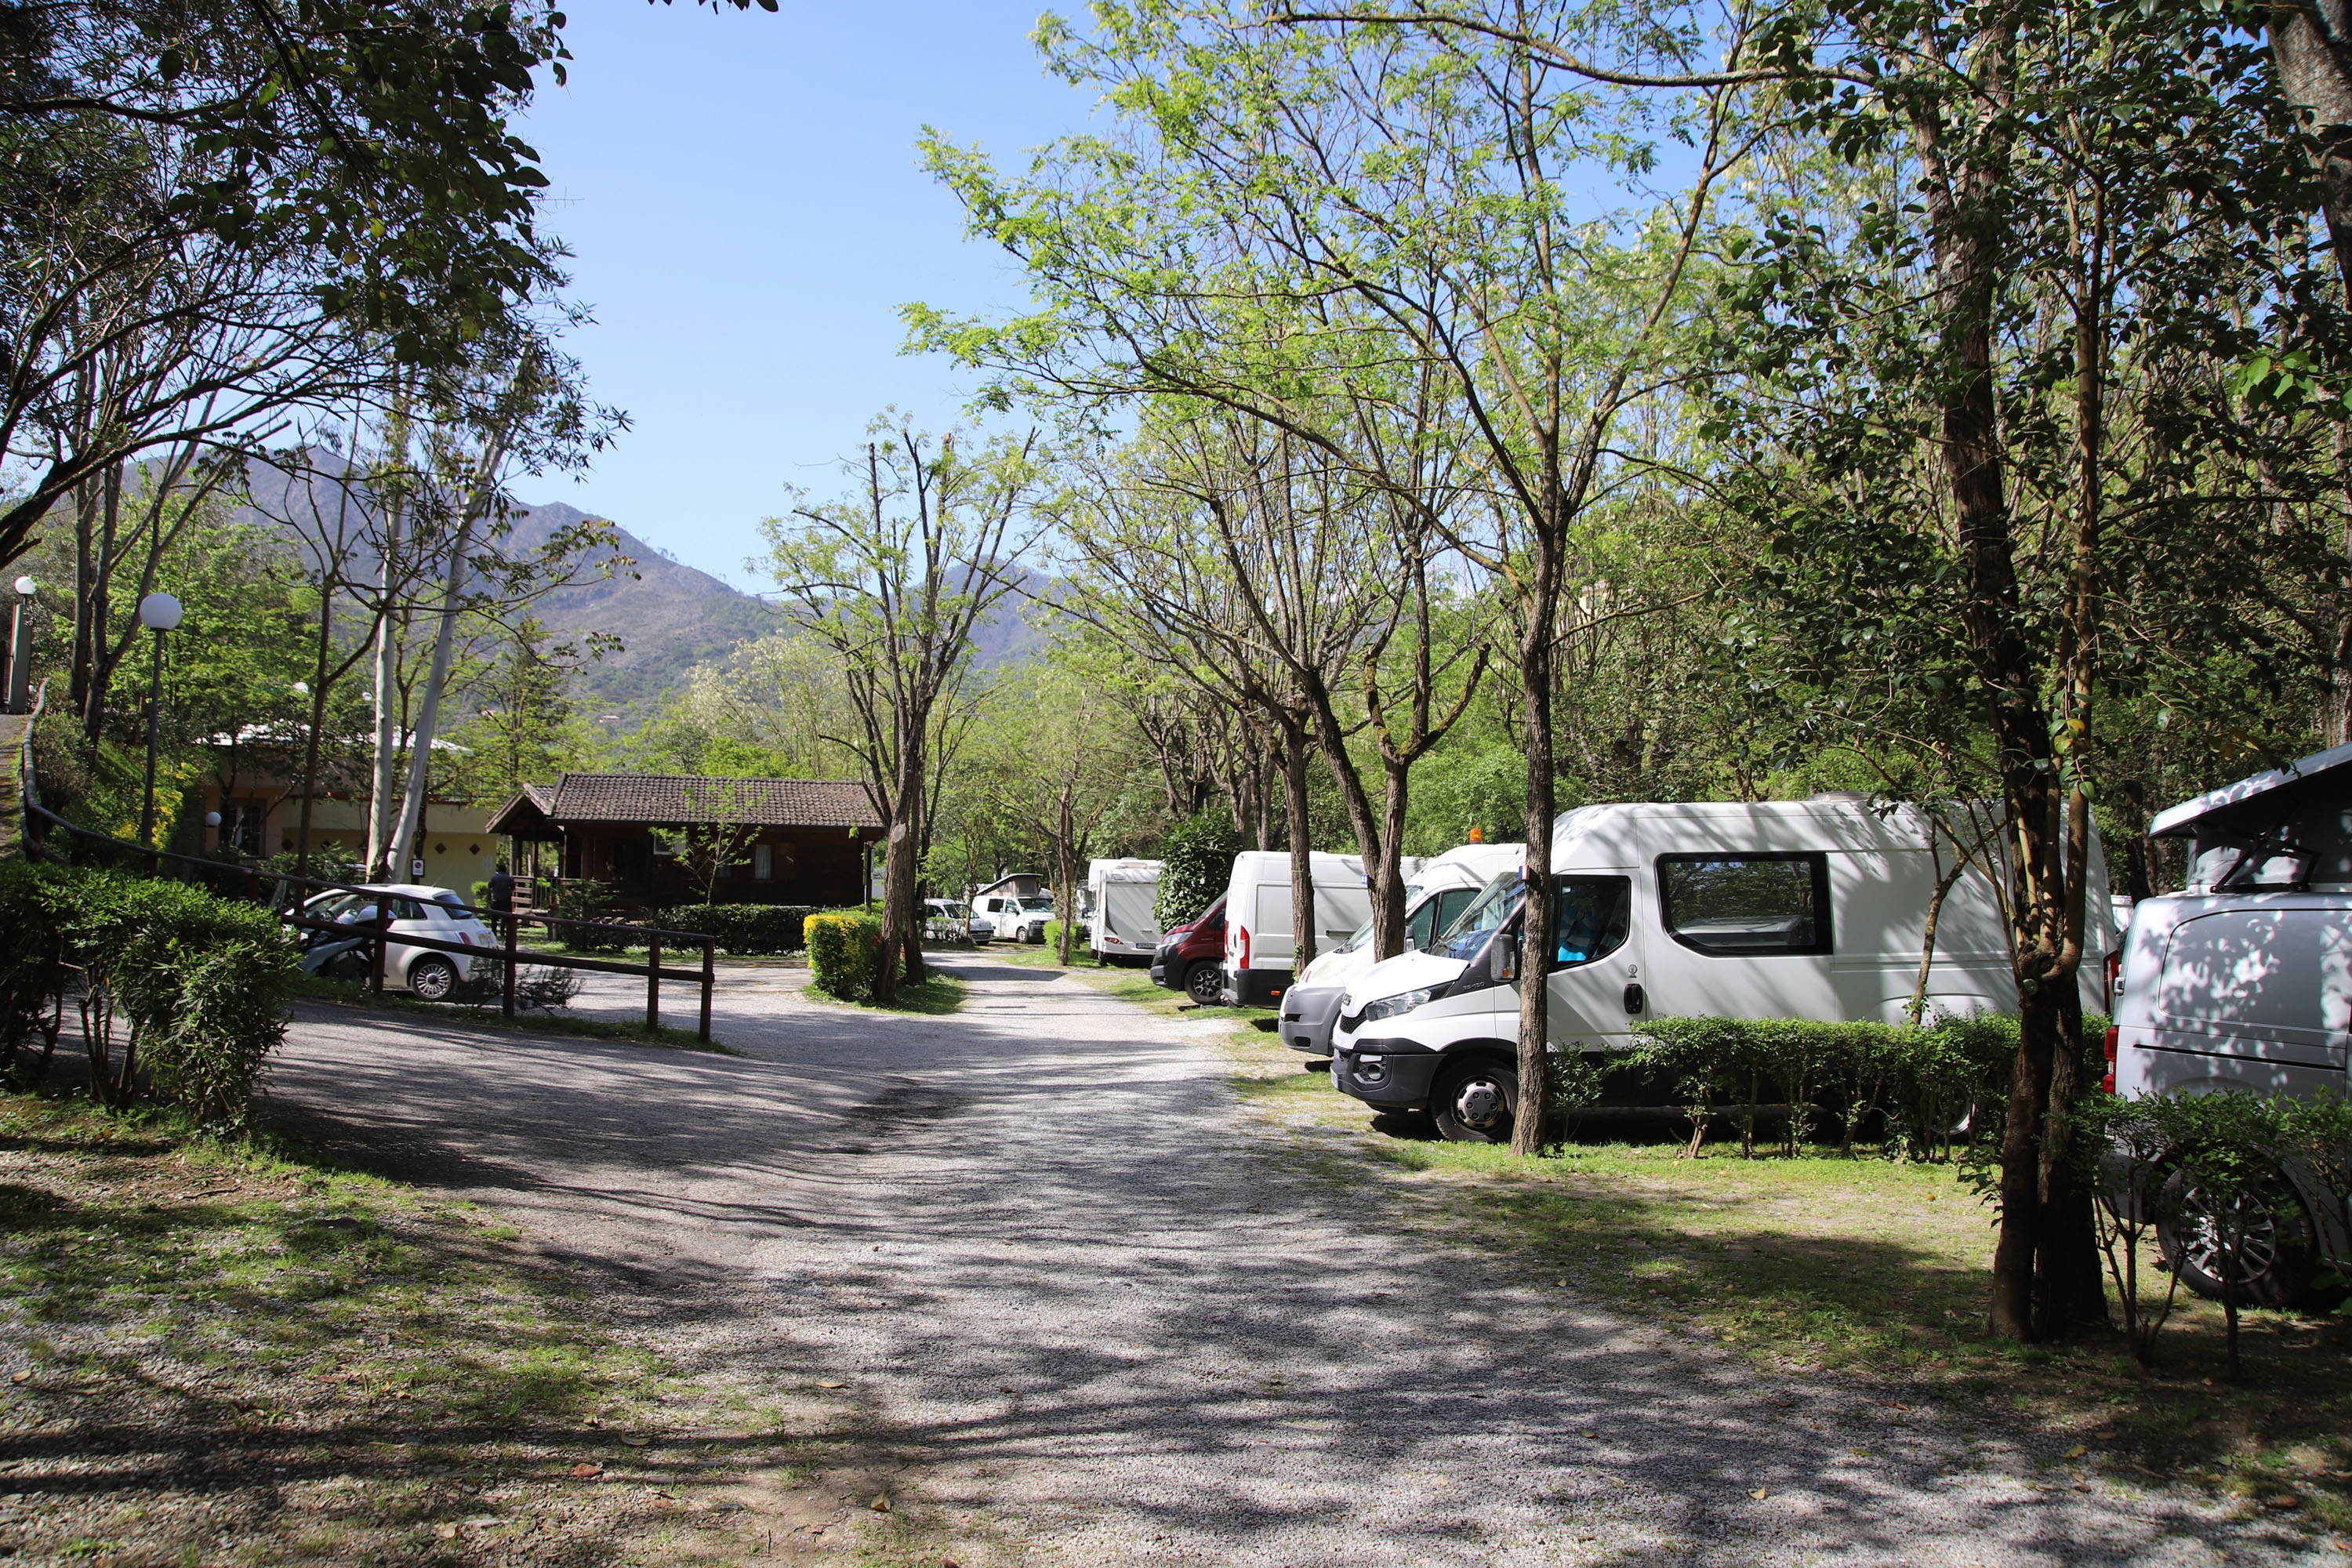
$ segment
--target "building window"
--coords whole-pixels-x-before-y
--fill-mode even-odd
[[[255,802],[224,802],[221,810],[222,820],[219,830],[219,847],[258,858],[263,853],[263,827],[267,814],[267,806]]]
[[[773,846],[767,843],[757,843],[752,847],[752,874],[755,880],[772,880],[774,869]]]

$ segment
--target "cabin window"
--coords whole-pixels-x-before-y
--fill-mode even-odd
[[[752,846],[752,877],[758,880],[772,880],[774,873],[774,858],[773,846],[767,843],[759,843]]]
[[[1682,944],[1706,953],[1734,955],[1828,953],[1832,949],[1827,855],[1821,853],[1779,853],[1736,856],[1692,855],[1659,857],[1657,866],[1663,921],[1668,933]]]
[[[1630,920],[1630,879],[1622,877],[1569,877],[1556,879],[1554,900],[1554,963],[1559,967],[1573,967],[1602,958],[1620,948],[1626,940]]]

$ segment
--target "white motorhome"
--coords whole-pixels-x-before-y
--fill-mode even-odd
[[[1291,984],[1295,950],[1290,855],[1286,852],[1247,851],[1235,856],[1224,901],[1226,942],[1223,969],[1223,998],[1228,1005],[1260,1005],[1274,1003]],[[1360,857],[1313,851],[1309,861],[1318,946],[1334,945],[1347,939],[1366,920],[1370,910],[1368,886]]]
[[[1473,844],[1459,846],[1428,860],[1405,863],[1405,950],[1426,950],[1496,876],[1517,869],[1525,855],[1522,844]],[[1343,944],[1318,954],[1282,995],[1279,1032],[1286,1046],[1312,1057],[1327,1058],[1346,983],[1373,963],[1372,925],[1369,919]]]
[[[1565,812],[1554,824],[1555,955],[1547,1009],[1552,1048],[1602,1052],[1628,1047],[1633,1025],[1645,1016],[1697,1016],[1899,1021],[1914,990],[1938,860],[1925,812],[1837,796],[1801,802],[1597,805]],[[1516,1104],[1517,934],[1520,879],[1498,877],[1429,950],[1386,960],[1349,982],[1333,1042],[1334,1086],[1379,1108],[1429,1110],[1445,1137],[1480,1142],[1507,1139]],[[1957,1016],[2014,1009],[2015,991],[1994,887],[1973,869],[1956,880],[1941,910],[1927,996],[1929,1009]],[[2102,956],[2116,945],[2103,861],[2093,838],[2087,952]],[[2102,987],[2096,957],[2083,966],[2084,1005],[2096,1006]],[[1948,868],[1953,847],[1938,835],[1941,863]]]
[[[1095,858],[1088,863],[1084,915],[1089,923],[1091,950],[1102,959],[1137,959],[1149,963],[1162,936],[1155,910],[1157,892],[1163,868],[1162,861],[1139,858]]]
[[[2138,901],[2113,978],[2114,1025],[2105,1042],[2114,1091],[2126,1096],[2200,1094],[2236,1090],[2273,1098],[2352,1091],[2352,744],[2237,783],[2158,814],[2150,836],[2190,839],[2187,890]],[[2240,1300],[2253,1305],[2289,1305],[2306,1291],[2321,1257],[2352,1268],[2352,1220],[2340,1199],[2306,1173],[2283,1170],[2279,1178],[2301,1201],[2274,1206],[2241,1245]],[[2221,1296],[2222,1256],[2190,1193],[2165,1216],[2159,1234],[2168,1254],[2183,1249],[2182,1279],[2201,1294]]]

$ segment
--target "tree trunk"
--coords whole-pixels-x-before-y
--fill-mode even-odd
[[[392,605],[395,584],[395,562],[400,543],[404,510],[395,500],[388,509],[386,537],[383,546],[374,666],[374,759],[368,827],[367,875],[378,877],[389,876],[393,793],[399,740],[398,717],[394,700],[398,651],[398,621]]]
[[[1527,793],[1526,842],[1517,963],[1518,1008],[1516,1042],[1519,1100],[1510,1142],[1514,1154],[1532,1155],[1541,1151],[1551,1100],[1548,1050],[1548,974],[1553,952],[1552,820],[1555,814],[1553,668],[1555,644],[1551,607],[1558,595],[1556,556],[1548,541],[1538,544],[1536,576],[1519,648],[1519,670],[1526,696]]]
[[[920,921],[916,919],[919,874],[918,840],[924,784],[924,742],[928,715],[909,715],[897,766],[886,840],[883,901],[884,952],[877,985],[877,1001],[887,1005],[895,1002],[899,984],[919,984],[926,976],[920,945]]]
[[[1406,887],[1401,866],[1401,851],[1408,811],[1411,761],[1383,757],[1383,793],[1381,829],[1381,851],[1377,866],[1367,866],[1371,884],[1376,962],[1403,952]],[[1392,920],[1381,921],[1383,907],[1391,912]]]
[[[2271,42],[2284,95],[2305,118],[2310,131],[2329,144],[2320,162],[2322,209],[2341,278],[2352,290],[2352,157],[2347,157],[2347,141],[2352,139],[2352,10],[2344,0],[2305,0],[2305,4],[2274,5],[2270,12]]]
[[[1315,901],[1312,876],[1312,840],[1308,819],[1308,742],[1303,725],[1286,718],[1282,724],[1284,780],[1291,865],[1293,944],[1292,969],[1294,975],[1316,957]],[[1237,920],[1246,928],[1254,911],[1227,910],[1228,925]]]
[[[303,795],[298,820],[296,877],[300,879],[310,875],[310,829],[320,769],[320,741],[327,697],[327,679],[331,634],[331,590],[322,587],[317,649],[312,682],[310,720],[306,742],[302,785]]]

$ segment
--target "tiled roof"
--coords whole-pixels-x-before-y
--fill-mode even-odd
[[[699,822],[726,822],[755,826],[800,826],[879,827],[880,821],[861,784],[845,781],[564,773],[551,787],[530,787],[533,802],[551,822],[600,822],[679,825]]]

